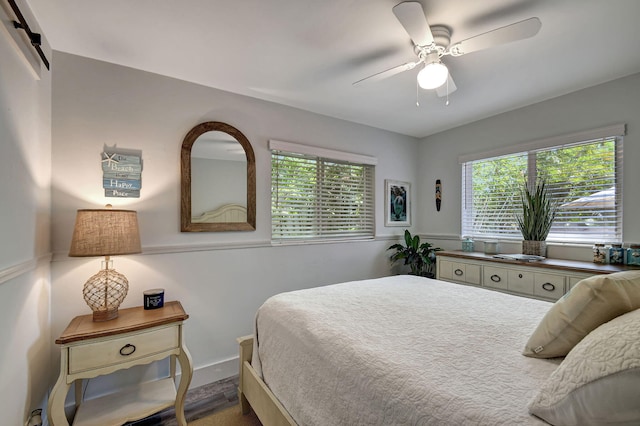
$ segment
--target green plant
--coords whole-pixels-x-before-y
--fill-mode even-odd
[[[399,244],[393,244],[386,250],[397,250],[390,257],[392,264],[400,260],[404,260],[404,265],[409,265],[411,272],[409,274],[428,277],[434,277],[435,255],[436,252],[442,250],[441,248],[433,247],[433,245],[427,242],[421,244],[419,235],[412,236],[409,230],[405,230],[404,235],[405,245]]]
[[[531,190],[526,182],[520,190],[522,213],[516,216],[518,227],[522,234],[524,240],[533,241],[545,241],[548,235],[557,213],[558,205],[552,199],[547,185],[544,179],[538,179]]]

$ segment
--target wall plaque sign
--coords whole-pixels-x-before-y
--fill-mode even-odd
[[[105,197],[136,198],[140,198],[142,164],[141,155],[112,152],[105,150],[102,154],[103,186],[105,193]]]

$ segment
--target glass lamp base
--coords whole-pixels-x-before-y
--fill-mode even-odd
[[[103,269],[87,280],[83,288],[83,293],[84,299],[88,306],[93,310],[93,321],[107,321],[118,317],[118,308],[126,296],[128,291],[128,281],[125,276],[113,269]]]

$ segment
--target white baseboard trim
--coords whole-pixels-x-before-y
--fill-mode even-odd
[[[239,374],[239,357],[237,356],[230,359],[194,369],[192,380],[189,389],[192,389],[211,383],[234,376]]]

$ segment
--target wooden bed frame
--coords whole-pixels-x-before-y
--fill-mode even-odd
[[[278,400],[251,365],[251,361],[253,352],[253,336],[238,337],[240,366],[239,371],[239,379],[238,396],[243,414],[248,414],[251,408],[264,426],[296,426],[297,424]]]

